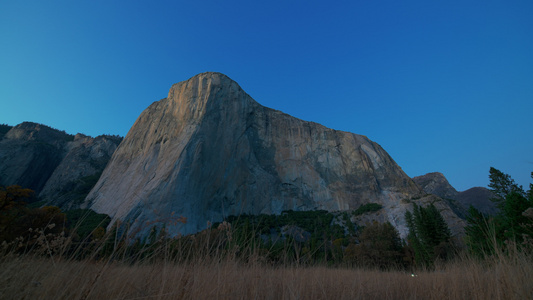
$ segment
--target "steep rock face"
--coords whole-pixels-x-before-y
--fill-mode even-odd
[[[277,214],[284,210],[307,210],[324,209],[330,211],[356,209],[361,203],[374,202],[381,203],[386,208],[396,205],[400,200],[421,194],[421,190],[401,169],[381,147],[364,136],[330,129],[316,123],[303,121],[278,111],[261,106],[242,90],[237,83],[220,73],[204,73],[172,86],[167,97],[149,106],[139,117],[113,156],[98,182],[86,199],[86,205],[98,212],[111,215],[114,220],[128,220],[137,230],[146,231],[146,222],[165,222],[171,234],[196,232],[205,228],[208,221],[216,222],[229,215],[266,213]],[[171,225],[177,215],[188,218],[186,224]],[[392,213],[389,220],[394,224],[403,222]]]
[[[7,185],[17,184],[34,190],[38,196],[48,204],[57,205],[63,208],[70,208],[79,206],[98,178],[121,139],[117,137],[107,136],[101,136],[94,138],[79,134],[75,136],[70,135],[44,125],[29,122],[25,122],[10,129],[0,141],[0,185]]]
[[[121,140],[120,138],[111,136],[99,136],[94,138],[80,134],[77,134],[72,142],[69,142],[66,146],[66,154],[49,178],[39,195],[45,202],[59,206],[66,209],[78,207],[83,201],[92,188],[96,183],[101,174]]]

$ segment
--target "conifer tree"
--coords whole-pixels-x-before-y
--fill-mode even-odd
[[[494,253],[495,247],[503,247],[507,244],[512,243],[521,248],[533,239],[533,219],[525,212],[529,209],[533,207],[533,184],[530,184],[530,190],[525,192],[522,187],[517,185],[509,175],[491,167],[489,173],[490,182],[489,187],[496,197],[490,200],[496,202],[500,211],[497,215],[490,217],[484,216],[472,207],[467,215],[466,240],[471,252],[480,255],[485,255]],[[528,245],[530,251],[533,245]]]
[[[496,197],[491,199],[491,201],[496,202],[500,209],[504,204],[505,200],[507,196],[513,193],[516,193],[524,196],[524,192],[522,186],[518,186],[515,182],[509,175],[502,172],[490,166],[489,175],[490,183],[488,184],[489,188]]]
[[[448,256],[451,233],[443,217],[433,203],[424,208],[414,204],[412,213],[407,211],[405,215],[406,221],[409,229],[408,242],[415,252],[415,259],[417,263],[421,265],[432,266],[434,261],[438,258],[444,259]]]

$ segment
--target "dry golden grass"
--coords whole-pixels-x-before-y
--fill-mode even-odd
[[[510,257],[501,255],[496,259],[481,261],[469,258],[461,259],[439,267],[434,271],[419,271],[414,278],[410,273],[398,271],[389,272],[343,268],[283,266],[277,267],[251,262],[245,264],[233,259],[223,261],[207,259],[203,261],[180,263],[165,261],[130,264],[107,261],[100,262],[45,258],[30,256],[4,256],[0,262],[0,299],[7,299],[484,299],[533,299],[533,263],[532,258],[518,253]]]
[[[168,239],[136,251],[146,254],[133,259],[127,255],[127,243],[120,243],[108,234],[115,247],[112,252],[102,256],[100,251],[106,244],[106,237],[94,244],[93,251],[84,256],[77,255],[87,249],[81,246],[68,254],[69,239],[61,239],[65,244],[57,250],[52,249],[49,242],[42,244],[38,243],[22,254],[18,247],[11,251],[4,249],[0,257],[0,299],[220,299],[481,299],[533,299],[533,255],[521,252],[510,246],[507,254],[500,252],[493,256],[480,260],[467,256],[436,266],[434,270],[417,271],[415,276],[405,271],[382,271],[343,267],[309,266],[294,265],[289,262],[270,265],[263,252],[251,243],[234,248],[226,242],[233,236],[230,230],[223,229],[198,235],[191,239],[176,240],[183,243],[174,244],[174,253]]]

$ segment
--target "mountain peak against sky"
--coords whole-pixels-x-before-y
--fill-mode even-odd
[[[65,130],[69,133],[125,135],[140,114],[153,100],[165,98],[169,88],[176,78],[185,79],[206,70],[220,70],[235,80],[260,103],[305,120],[312,120],[327,127],[350,132],[361,132],[383,145],[411,177],[438,170],[446,174],[451,184],[459,190],[488,185],[488,170],[492,166],[509,174],[521,185],[528,186],[532,169],[533,125],[533,91],[531,84],[533,76],[532,1],[462,1],[452,5],[444,1],[345,1],[333,5],[324,1],[301,2],[227,1],[159,1],[147,6],[144,1],[128,1],[128,6],[109,4],[102,5],[93,1],[72,1],[67,5],[51,5],[46,1],[0,1],[2,47],[0,80],[1,122],[12,126],[30,120]]]
[[[463,216],[466,216],[469,206],[472,205],[477,209],[486,214],[494,214],[498,212],[496,205],[490,199],[495,197],[489,189],[482,187],[473,187],[464,191],[458,191],[451,185],[443,174],[439,172],[434,172],[419,176],[413,178],[414,182],[418,184],[426,193],[433,194],[442,198],[445,199],[457,200],[460,205],[458,213]]]
[[[189,101],[207,101],[215,98],[217,90],[224,89],[233,90],[233,93],[237,93],[243,91],[239,84],[224,74],[217,72],[205,72],[194,76],[184,81],[173,84],[169,91],[167,99],[182,100],[182,98],[175,97],[175,94],[183,91],[188,90],[192,93],[189,98],[185,98]],[[196,98],[203,95],[211,95],[211,98],[202,98],[198,99]],[[231,96],[223,99],[226,100],[234,100]],[[213,90],[215,91],[208,91]]]
[[[364,136],[330,129],[316,123],[304,121],[260,105],[241,89],[238,84],[222,73],[206,72],[171,86],[168,98],[155,102],[143,111],[113,156],[101,177],[86,199],[86,205],[99,212],[109,214],[115,220],[129,220],[139,230],[146,221],[167,220],[173,216],[187,216],[188,222],[177,227],[167,228],[171,233],[189,233],[204,229],[208,221],[217,222],[230,215],[249,214],[278,214],[285,210],[311,210],[322,209],[330,211],[351,210],[370,202],[380,203],[389,211],[388,220],[401,231],[405,231],[404,219],[398,217],[409,206],[399,201],[421,193],[419,188],[381,147]]]
[[[207,71],[205,72],[199,73],[193,76],[187,80],[181,82],[185,82],[197,77],[200,78],[216,79],[221,80],[227,80],[234,81],[229,76],[225,74],[220,72],[211,71]],[[179,84],[179,83],[180,82],[176,83]]]
[[[217,72],[207,71],[209,72],[204,72],[197,74],[186,80],[182,81],[176,83],[171,86],[170,91],[174,86],[200,81],[207,81],[214,82],[219,84],[223,82],[223,81],[228,82],[236,82],[233,80],[228,76],[222,73],[218,72]]]

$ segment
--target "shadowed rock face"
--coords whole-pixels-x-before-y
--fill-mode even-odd
[[[56,168],[60,163],[62,158],[65,154],[64,147],[68,141],[69,135],[42,125],[28,122],[24,122],[10,129],[0,142],[0,185],[12,185],[16,184],[34,190],[37,194],[42,190],[48,179]]]
[[[412,178],[426,193],[436,195],[442,198],[451,199],[456,199],[458,192],[454,187],[450,185],[448,181],[442,173],[434,172]]]
[[[94,138],[79,134],[75,136],[70,135],[44,125],[28,122],[24,122],[10,129],[0,141],[0,185],[18,185],[34,190],[39,197],[50,205],[56,205],[66,209],[79,206],[96,181],[120,142],[120,138],[105,136]]]
[[[471,205],[477,209],[484,214],[489,215],[494,215],[499,213],[499,209],[497,207],[495,203],[490,200],[491,198],[495,198],[494,194],[488,189],[483,187],[474,187],[462,192],[457,195],[457,201],[461,203],[466,209]]]
[[[67,144],[65,154],[60,163],[54,170],[39,196],[47,203],[59,206],[65,209],[77,208],[82,204],[86,196],[97,181],[112,155],[117,148],[121,138],[106,136],[99,136],[95,138],[79,134],[73,138],[75,139]]]
[[[434,172],[412,178],[426,193],[435,195],[449,201],[453,200],[451,204],[458,215],[463,217],[467,215],[467,211],[470,205],[471,205],[485,214],[492,215],[496,214],[499,211],[494,202],[490,201],[494,196],[489,189],[482,187],[474,187],[467,190],[459,192],[454,188],[449,183],[442,173]]]
[[[243,214],[278,214],[284,210],[307,210],[324,209],[330,211],[356,209],[361,203],[376,202],[388,207],[399,201],[420,194],[421,190],[401,169],[381,147],[364,136],[330,129],[316,123],[303,121],[278,111],[261,106],[242,90],[236,82],[219,73],[204,73],[172,86],[167,97],[149,106],[139,117],[115,153],[98,182],[86,199],[86,205],[98,212],[111,215],[114,220],[129,220],[138,230],[147,231],[146,222],[165,222],[171,234],[196,232],[206,228],[207,222],[221,221],[225,216]],[[188,223],[172,225],[176,216],[185,216]]]

